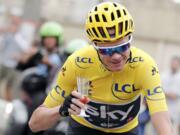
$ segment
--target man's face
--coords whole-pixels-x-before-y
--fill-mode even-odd
[[[97,47],[113,47],[114,49],[111,49],[115,51],[112,51],[112,53],[109,53],[109,52],[111,52],[111,51],[105,50],[105,51],[107,51],[108,53],[105,54],[103,54],[103,52],[104,50],[102,50],[102,52],[101,51],[97,49],[97,51],[103,64],[104,64],[104,66],[109,70],[111,71],[121,71],[126,63],[126,62],[129,57],[130,54],[130,43],[129,44],[125,44],[128,43],[128,41],[130,41],[130,36],[127,36],[114,42],[111,43],[102,43],[102,44],[101,43],[98,43],[96,44]],[[122,50],[118,52],[118,50]],[[117,52],[116,49],[117,49]],[[119,46],[119,48],[118,47]],[[122,47],[124,47],[122,48]],[[108,54],[109,53],[109,55]],[[123,44],[123,45],[122,44]],[[121,45],[122,45],[122,46]],[[116,47],[117,46],[117,47]]]
[[[57,39],[54,37],[45,37],[43,42],[45,47],[49,50],[51,50],[55,48],[56,46]]]
[[[179,58],[173,58],[171,61],[171,70],[174,74],[175,73],[179,70],[180,66],[180,62]]]

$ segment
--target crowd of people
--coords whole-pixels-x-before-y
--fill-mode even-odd
[[[176,135],[180,134],[180,71],[180,58],[176,56],[172,58],[170,71],[160,74],[154,60],[145,52],[131,45],[131,41],[133,40],[134,24],[133,18],[126,8],[119,3],[111,2],[105,2],[94,6],[88,14],[86,21],[86,32],[91,44],[84,39],[78,38],[65,42],[64,33],[65,30],[59,22],[50,21],[46,21],[37,27],[37,34],[33,33],[40,38],[34,38],[33,41],[26,40],[21,30],[22,21],[21,18],[11,18],[8,28],[1,30],[0,41],[0,97],[5,100],[13,103],[14,107],[11,113],[8,126],[4,133],[6,135],[62,135],[98,134],[139,135],[145,135],[145,129],[151,119],[158,135]],[[77,82],[77,77],[88,78],[89,92],[85,103],[82,96],[77,91],[78,87]],[[26,120],[19,122],[17,113],[22,111],[16,106],[22,106],[25,110],[27,116]],[[82,109],[86,109],[87,117],[79,116]]]
[[[19,114],[25,110],[20,110],[21,107],[17,107],[16,103],[22,102],[22,104],[18,104],[18,106],[23,105],[25,106],[28,119],[22,123],[17,123],[19,122],[15,120],[20,117],[16,115],[11,116],[8,127],[4,134],[9,135],[14,134],[14,130],[16,129],[16,135],[27,135],[33,134],[30,130],[28,125],[28,121],[34,109],[38,107],[41,103],[42,104],[47,94],[53,85],[53,83],[55,80],[58,70],[60,70],[62,65],[65,60],[70,54],[88,44],[86,40],[79,38],[73,39],[65,45],[64,40],[64,30],[61,24],[57,22],[53,21],[47,21],[41,24],[38,30],[37,28],[37,33],[33,33],[40,38],[34,38],[34,40],[30,42],[25,41],[23,33],[20,30],[23,22],[19,16],[10,16],[10,23],[7,29],[1,29],[0,54],[0,85],[1,83],[0,91],[0,95],[1,99],[8,101],[13,103],[14,107],[12,113],[19,112],[14,114]],[[44,133],[43,132],[37,134],[62,134],[65,132],[64,125],[67,125],[66,119],[58,125],[57,129],[54,128]]]

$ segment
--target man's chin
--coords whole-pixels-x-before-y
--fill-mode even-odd
[[[121,71],[123,68],[123,66],[117,66],[119,67],[115,66],[117,67],[108,67],[109,70],[113,72]]]

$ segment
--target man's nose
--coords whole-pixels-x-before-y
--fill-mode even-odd
[[[118,59],[122,57],[122,54],[120,53],[114,52],[111,56],[112,59]]]

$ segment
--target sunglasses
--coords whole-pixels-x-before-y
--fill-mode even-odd
[[[99,53],[103,55],[107,55],[111,56],[115,53],[119,53],[119,54],[123,52],[124,52],[130,48],[130,44],[132,40],[132,35],[130,35],[129,41],[126,42],[112,47],[98,47],[97,45],[93,44],[94,47],[98,52]]]

